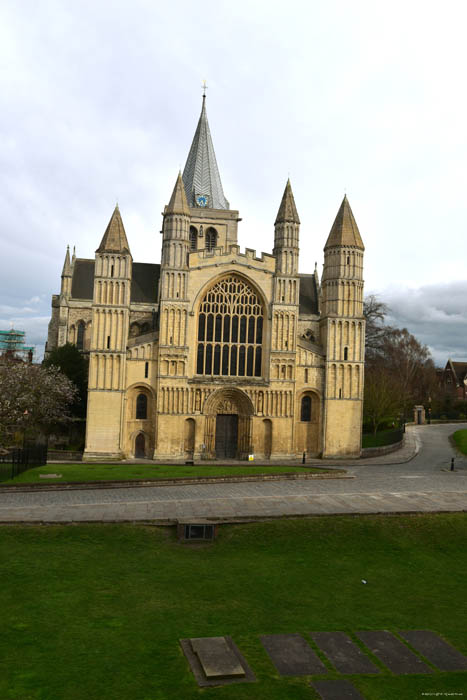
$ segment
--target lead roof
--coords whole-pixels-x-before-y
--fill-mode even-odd
[[[197,207],[196,195],[205,195],[208,201],[207,206],[214,209],[229,209],[229,203],[224,195],[211,135],[206,112],[205,95],[203,95],[202,110],[183,173],[183,180],[188,203],[190,207]]]
[[[132,268],[131,302],[138,303],[156,304],[157,300],[160,271],[160,264],[134,262]],[[92,260],[76,258],[73,270],[71,297],[75,300],[93,300],[94,273],[95,262]],[[318,315],[318,292],[315,275],[301,274],[300,279],[299,312],[304,315]]]

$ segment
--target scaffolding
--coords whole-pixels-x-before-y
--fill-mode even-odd
[[[0,356],[12,359],[20,359],[31,362],[35,350],[34,346],[25,346],[25,331],[14,330],[13,328],[8,331],[4,331],[0,330]]]

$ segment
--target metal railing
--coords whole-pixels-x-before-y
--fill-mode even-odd
[[[9,450],[8,454],[0,455],[0,482],[9,480],[14,478],[23,472],[34,467],[47,465],[47,445],[33,445],[20,448],[14,448]]]

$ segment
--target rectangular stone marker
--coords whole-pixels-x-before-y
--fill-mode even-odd
[[[205,675],[207,679],[226,678],[245,676],[245,672],[232,650],[228,645],[224,637],[212,637],[210,638],[195,638],[190,640],[192,649],[198,657]]]
[[[343,674],[351,674],[380,673],[380,670],[373,663],[351,639],[346,633],[337,631],[338,632],[327,632],[311,633],[312,638],[329,659],[338,671]]]
[[[442,671],[448,671],[467,670],[467,657],[462,654],[432,631],[404,631],[399,633],[405,639],[421,654]]]
[[[234,683],[249,682],[255,682],[256,678],[246,661],[233,641],[230,636],[220,637],[184,639],[180,640],[183,651],[190,665],[192,671],[200,687],[215,686],[220,686]]]
[[[260,637],[262,643],[269,656],[280,674],[284,676],[295,676],[327,673],[327,670],[313,650],[303,637],[299,634],[277,634],[275,635],[266,635]]]
[[[356,634],[370,650],[376,656],[395,674],[427,673],[431,673],[432,669],[430,668],[401,642],[388,631],[361,631]]]
[[[350,682],[343,680],[323,680],[311,682],[310,684],[319,694],[322,700],[364,700],[364,698],[356,688]]]

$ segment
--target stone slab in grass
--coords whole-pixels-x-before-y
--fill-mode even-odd
[[[194,638],[190,640],[192,649],[198,657],[205,675],[209,679],[222,678],[241,677],[245,676],[245,672],[240,663],[236,655],[228,645],[224,637],[211,637],[209,638]]]
[[[281,676],[295,676],[327,673],[327,670],[313,650],[303,637],[299,634],[277,634],[273,635],[264,635],[260,637],[262,644]]]
[[[462,654],[435,633],[431,631],[416,630],[414,631],[404,631],[399,634],[405,639],[421,654],[440,670],[445,671],[452,671],[467,670],[467,657]]]
[[[248,682],[255,682],[256,678],[238,648],[230,637],[220,637],[181,639],[180,643],[194,675],[200,687],[225,685],[233,683]]]
[[[364,700],[364,696],[349,682],[344,680],[324,680],[311,682],[310,684],[318,693],[323,700]]]
[[[432,669],[430,668],[389,631],[361,631],[356,634],[378,659],[379,658],[394,674],[408,674],[417,673],[422,674],[431,673]]]
[[[338,671],[343,674],[375,674],[381,672],[373,663],[351,639],[346,633],[337,631],[338,632],[322,632],[312,633],[311,636],[318,646],[326,655]]]

